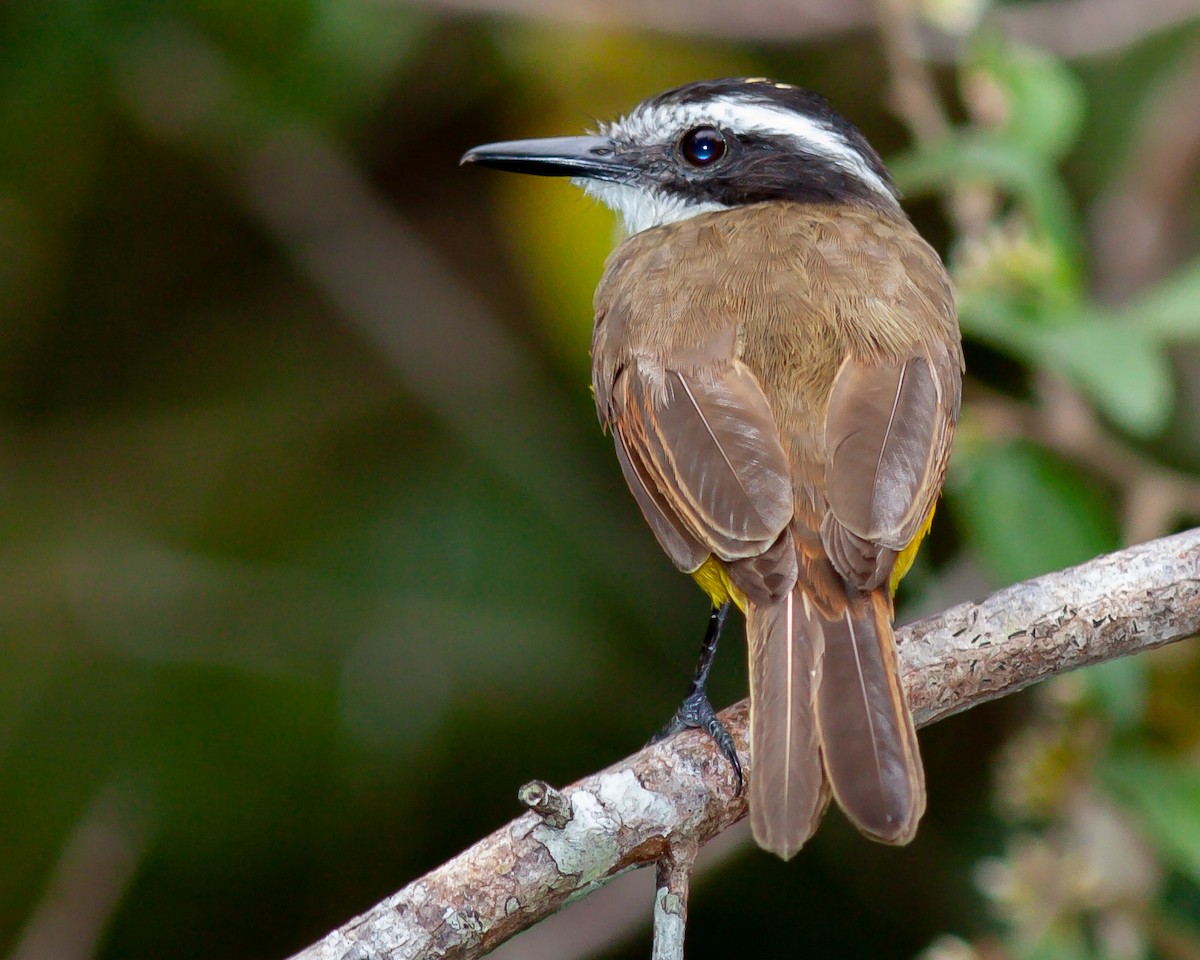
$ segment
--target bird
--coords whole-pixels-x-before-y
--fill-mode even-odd
[[[893,627],[893,595],[933,520],[959,415],[964,359],[951,282],[940,258],[907,218],[890,174],[863,134],[815,91],[755,76],[690,82],[653,96],[587,135],[501,142],[471,148],[460,162],[524,174],[565,177],[622,216],[626,236],[608,257],[593,300],[592,389],[601,426],[612,435],[621,471],[643,516],[671,561],[699,583],[713,606],[690,692],[663,735],[697,725],[709,732],[743,784],[738,752],[708,700],[706,680],[731,605],[745,615],[750,699],[747,804],[756,843],[787,861],[817,829],[832,796],[849,821],[870,838],[897,846],[913,839],[927,800],[916,731],[901,679]]]

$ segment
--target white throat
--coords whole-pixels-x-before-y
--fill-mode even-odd
[[[725,205],[710,201],[698,202],[689,202],[683,198],[646,189],[635,185],[581,178],[576,178],[572,182],[590,196],[600,201],[620,215],[627,233],[634,234],[653,227],[676,222],[704,213],[732,209]]]

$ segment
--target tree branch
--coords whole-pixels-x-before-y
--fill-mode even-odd
[[[558,793],[542,783],[522,794],[533,809],[295,956],[294,960],[396,960],[478,957],[624,870],[665,861],[670,878],[672,861],[685,869],[691,852],[746,814],[745,798],[735,796],[731,771],[704,735],[689,730],[668,742],[652,746]],[[897,631],[909,701],[920,726],[1018,690],[1048,676],[1164,645],[1200,632],[1200,529],[1125,550],[1000,591],[978,604],[963,604]],[[745,736],[749,704],[745,700],[721,713],[749,770]],[[672,881],[684,889],[683,873]]]

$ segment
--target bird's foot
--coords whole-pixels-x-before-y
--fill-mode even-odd
[[[720,753],[731,765],[734,771],[736,795],[740,795],[744,787],[743,773],[733,738],[718,717],[703,689],[691,692],[669,722],[651,739],[650,743],[658,743],[685,729],[696,728],[703,729],[716,744]]]

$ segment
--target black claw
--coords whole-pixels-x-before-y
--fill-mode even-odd
[[[710,718],[704,729],[715,742],[720,752],[729,762],[733,769],[735,777],[735,795],[741,796],[744,786],[744,779],[739,757],[731,736],[709,705]]]
[[[694,728],[703,729],[714,741],[723,757],[729,761],[734,770],[737,796],[742,793],[744,783],[741,765],[731,736],[719,719],[707,696],[707,682],[723,626],[731,605],[727,602],[712,611],[701,654],[689,691],[683,703],[672,718],[649,742],[657,743],[685,729]]]

